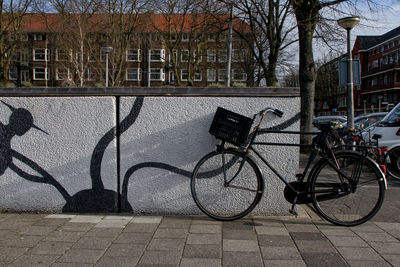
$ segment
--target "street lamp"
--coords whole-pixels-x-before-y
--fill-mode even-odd
[[[347,118],[347,123],[348,127],[353,128],[354,128],[354,110],[353,87],[353,79],[352,62],[350,38],[350,33],[351,29],[357,25],[360,21],[360,17],[347,17],[338,20],[338,25],[343,28],[347,30],[347,85],[348,89],[347,96],[348,103]]]
[[[108,71],[109,65],[108,67],[109,63],[108,65],[109,57],[109,52],[110,54],[113,50],[113,48],[111,47],[105,47],[102,49],[105,54],[106,58],[106,79],[105,84],[107,89],[108,85],[108,77],[109,69]]]

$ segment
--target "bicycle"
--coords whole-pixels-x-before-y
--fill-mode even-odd
[[[256,137],[263,133],[292,134],[312,134],[310,133],[283,131],[268,131],[261,129],[265,115],[270,112],[282,118],[284,112],[268,107],[255,114],[252,119],[219,107],[216,113],[209,132],[222,141],[216,149],[203,157],[194,168],[191,179],[191,191],[194,201],[201,211],[210,217],[218,220],[227,221],[235,220],[243,217],[250,213],[257,205],[261,199],[264,191],[264,182],[262,173],[255,159],[250,153],[254,153],[285,185],[284,193],[285,197],[291,204],[290,213],[296,214],[295,208],[296,204],[308,204],[312,203],[316,211],[321,217],[334,224],[348,226],[352,226],[364,223],[373,217],[378,211],[383,203],[385,190],[387,186],[386,178],[382,171],[376,163],[366,155],[356,151],[346,150],[334,152],[329,144],[328,139],[333,130],[330,124],[317,125],[321,131],[314,140],[311,153],[303,173],[296,175],[297,180],[290,182],[286,179],[266,160],[254,146],[265,145],[300,146],[301,144],[257,142]],[[250,129],[258,116],[259,120],[250,134]],[[308,173],[308,171],[319,154],[320,158]],[[225,147],[225,142],[232,143],[236,147]]]

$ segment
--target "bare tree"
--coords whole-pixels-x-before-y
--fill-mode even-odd
[[[8,81],[9,77],[9,70],[13,55],[14,55],[22,37],[22,33],[23,19],[31,5],[32,0],[23,0],[13,1],[15,0],[6,1],[0,0],[0,82]]]

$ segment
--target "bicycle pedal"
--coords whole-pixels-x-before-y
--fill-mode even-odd
[[[289,212],[293,215],[297,217],[298,215],[297,211],[296,211],[293,209],[289,209]]]

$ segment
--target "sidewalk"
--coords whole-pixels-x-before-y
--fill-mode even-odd
[[[261,217],[242,219],[238,221],[224,223],[203,217],[177,217],[86,215],[0,214],[0,266],[208,266],[343,266],[400,266],[400,223],[370,222],[360,226],[349,228],[335,226],[317,218],[308,207],[302,206],[298,218],[290,216],[276,217]]]

